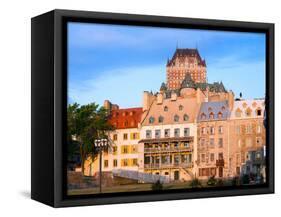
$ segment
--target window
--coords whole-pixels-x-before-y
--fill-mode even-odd
[[[128,166],[128,159],[122,159],[121,163],[123,167],[124,166]]]
[[[235,113],[236,118],[237,117],[241,117],[242,111],[238,108]]]
[[[214,113],[212,111],[209,115],[210,120],[211,119],[214,119]]]
[[[127,127],[128,125],[128,123],[127,119],[124,123],[124,126]]]
[[[104,168],[107,168],[108,166],[108,160],[104,160]]]
[[[205,162],[205,154],[201,154],[201,162]]]
[[[202,135],[206,134],[206,128],[204,127],[201,128],[201,133]]]
[[[113,162],[113,167],[117,167],[118,166],[118,162],[117,159],[114,159]]]
[[[190,143],[188,142],[184,142],[184,146],[185,148],[189,148],[190,147]]]
[[[252,147],[252,138],[246,138],[246,146],[248,147]]]
[[[165,172],[165,175],[169,175],[169,172]]]
[[[251,133],[252,129],[251,125],[247,125],[246,128],[246,133],[249,133],[247,134]]]
[[[236,134],[239,135],[241,130],[240,126],[236,126]]]
[[[178,128],[174,129],[174,137],[180,137],[180,130],[181,129]]]
[[[138,160],[139,159],[136,158],[132,159],[132,166],[138,166]]]
[[[261,159],[261,153],[259,152],[256,153],[256,158],[257,160]]]
[[[205,143],[205,139],[201,139],[200,142],[200,146],[203,147],[204,147]]]
[[[164,119],[164,117],[163,116],[159,116],[158,121],[159,123],[163,123]]]
[[[122,154],[126,154],[130,152],[129,151],[128,145],[123,145],[122,147],[121,145],[121,150]]]
[[[146,138],[151,138],[152,137],[152,133],[151,130],[146,130]]]
[[[117,146],[113,146],[113,154],[116,155],[117,153]]]
[[[114,134],[113,136],[113,140],[116,141],[118,137],[117,138],[117,134]]]
[[[200,113],[202,114],[200,115],[202,120],[206,119],[206,115],[204,113]]]
[[[219,126],[218,130],[219,134],[222,134],[223,132],[223,126]]]
[[[219,153],[218,156],[219,160],[223,160],[223,153]]]
[[[210,134],[213,135],[215,134],[215,129],[212,125],[210,128]]]
[[[184,121],[188,121],[189,120],[189,116],[186,114],[184,114],[183,119]]]
[[[190,128],[184,128],[184,137],[189,137],[190,135]]]
[[[180,162],[180,156],[179,155],[175,155],[174,158],[174,162],[175,164],[179,164]]]
[[[160,138],[161,136],[161,130],[155,130],[155,138]]]
[[[138,151],[138,146],[136,145],[132,145],[131,148],[131,153],[137,153]]]
[[[170,129],[165,129],[164,132],[164,136],[166,137],[170,137]]]
[[[154,119],[155,121],[154,117],[151,116],[149,119],[149,123],[151,124],[154,123]]]
[[[219,138],[219,144],[218,142],[219,148],[221,148],[223,147],[223,138]]]
[[[125,133],[123,135],[123,140],[127,140],[128,139],[128,135],[129,134]]]
[[[214,138],[210,138],[210,144],[209,142],[210,148],[214,148]]]
[[[131,133],[130,135],[130,139],[133,140],[139,139],[139,133]]]
[[[167,112],[168,111],[168,107],[166,106],[164,106],[164,111]]]
[[[220,120],[223,116],[223,115],[220,111],[217,116]]]
[[[179,107],[180,112],[181,111],[183,110],[183,106],[181,104]]]
[[[179,116],[177,115],[174,116],[174,121],[177,122],[179,121]]]
[[[215,157],[214,153],[211,153],[210,156],[210,161],[213,162],[215,158]]]
[[[259,116],[261,116],[262,112],[261,109],[257,109],[256,111],[256,115]]]
[[[253,111],[249,108],[248,107],[245,113],[247,117],[250,117],[252,112]]]

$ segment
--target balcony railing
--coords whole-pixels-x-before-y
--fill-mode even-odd
[[[191,163],[172,163],[168,164],[164,163],[160,164],[161,163],[152,163],[150,164],[144,164],[144,168],[147,169],[157,169],[174,168],[189,168],[193,167],[193,164]]]
[[[191,152],[193,151],[193,147],[191,146],[187,147],[167,147],[161,148],[163,147],[159,148],[144,148],[144,152],[147,153],[156,153],[171,152]]]

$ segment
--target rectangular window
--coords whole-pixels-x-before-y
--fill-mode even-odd
[[[165,129],[164,131],[165,137],[170,137],[170,129]]]
[[[139,133],[132,133],[131,132],[130,137],[131,140],[135,140],[139,139]]]
[[[133,159],[132,160],[132,166],[137,166],[138,164],[138,160],[139,159],[135,158]]]
[[[210,143],[209,144],[210,148],[214,148],[214,138],[210,138]]]
[[[206,128],[204,127],[201,128],[201,133],[202,135],[206,134]]]
[[[205,154],[201,154],[201,162],[205,162]]]
[[[215,134],[215,129],[212,125],[212,127],[210,127],[210,134],[213,135]]]
[[[129,134],[125,133],[123,135],[123,140],[127,140],[128,139],[128,135]]]
[[[122,159],[121,161],[121,165],[125,167],[128,166],[128,159]]]
[[[146,130],[146,138],[152,138],[152,134],[151,130]]]
[[[218,130],[220,135],[221,134],[223,133],[223,126],[219,126]]]
[[[160,138],[161,136],[161,130],[155,130],[155,138]]]
[[[218,156],[219,160],[223,160],[223,153],[222,152],[218,154]]]
[[[190,128],[184,128],[184,137],[189,137],[190,135]]]
[[[114,134],[113,136],[113,140],[116,141],[117,141],[118,137],[117,138],[117,134]]]
[[[128,145],[125,145],[121,146],[121,152],[122,154],[126,154],[129,153],[129,149]]]
[[[186,148],[190,148],[190,143],[188,142],[184,142],[184,147]]]
[[[218,142],[219,148],[221,148],[223,147],[223,138],[219,138],[219,144]]]
[[[108,160],[104,160],[104,168],[107,168],[108,166]]]
[[[210,156],[210,161],[213,162],[215,158],[215,157],[214,153],[211,153]]]
[[[178,128],[174,129],[174,137],[180,137],[180,130],[181,129]]]
[[[236,126],[236,134],[239,135],[240,133],[240,126]]]
[[[113,162],[113,167],[117,167],[118,166],[118,162],[117,159],[114,159]]]
[[[117,153],[117,149],[118,151],[117,146],[113,146],[112,151],[113,151],[113,155],[116,155]]]
[[[138,151],[138,146],[136,145],[132,145],[131,148],[131,153],[137,153]]]

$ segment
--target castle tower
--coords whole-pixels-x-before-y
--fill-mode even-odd
[[[167,89],[172,90],[180,88],[181,83],[185,78],[187,73],[188,74],[189,74],[194,82],[197,83],[205,83],[206,81],[206,65],[205,60],[202,59],[197,49],[179,49],[177,48],[171,60],[168,59],[166,67],[166,69]]]

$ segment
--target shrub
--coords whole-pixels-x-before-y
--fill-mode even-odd
[[[212,176],[208,179],[207,184],[207,185],[212,186],[216,185],[217,181],[214,176]]]
[[[194,178],[191,182],[190,185],[192,188],[201,187],[202,185],[198,178]]]
[[[224,183],[222,179],[218,179],[216,185],[217,186],[219,187],[224,186]]]
[[[240,181],[239,176],[238,178],[237,176],[233,178],[232,181],[232,186],[239,186],[240,185]]]
[[[159,191],[163,189],[163,185],[160,181],[159,179],[157,182],[156,180],[156,182],[152,184],[152,190],[155,191]]]
[[[248,174],[244,174],[246,175],[243,175],[242,180],[243,184],[249,184],[250,180],[250,178]]]

